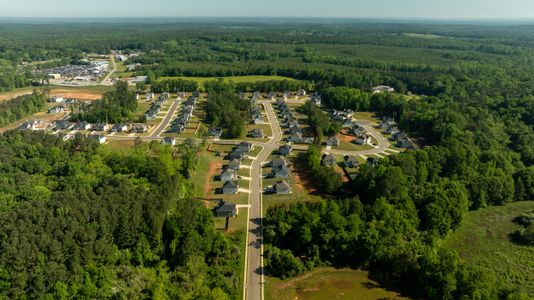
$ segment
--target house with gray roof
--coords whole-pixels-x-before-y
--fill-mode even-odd
[[[286,145],[281,146],[278,151],[280,155],[285,156],[286,156],[290,155],[293,150],[293,148],[289,145],[286,144]]]
[[[354,156],[350,155],[346,155],[345,157],[344,155],[343,163],[345,167],[350,168],[354,168],[359,167],[359,160]]]
[[[235,217],[238,213],[237,207],[236,204],[228,203],[221,201],[214,209],[214,214],[216,218],[224,218]]]
[[[340,142],[340,141],[336,136],[332,136],[327,139],[326,144],[328,146],[339,146]]]
[[[283,165],[272,169],[272,174],[270,175],[274,178],[284,179],[289,177],[290,175],[290,170],[287,166]]]
[[[237,176],[234,170],[227,168],[228,169],[224,170],[220,176],[221,181],[224,182],[232,181],[236,179],[237,177]]]
[[[332,167],[336,166],[337,164],[337,162],[334,156],[330,154],[325,154],[324,156],[323,154],[322,162],[323,166]]]
[[[283,166],[287,166],[288,164],[286,158],[282,156],[277,156],[279,157],[274,157],[271,162],[270,166],[273,168],[278,168]]]
[[[233,195],[238,193],[239,189],[239,185],[237,181],[227,181],[223,186],[222,190],[223,194],[228,195]]]
[[[274,192],[277,194],[289,194],[291,193],[291,189],[289,184],[285,181],[279,181],[281,182],[277,182],[274,186]]]

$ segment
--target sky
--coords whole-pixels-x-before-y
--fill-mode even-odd
[[[534,0],[0,0],[0,17],[312,17],[345,18],[446,19],[508,19],[525,18],[534,19]]]

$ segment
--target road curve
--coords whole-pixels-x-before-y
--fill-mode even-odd
[[[253,162],[251,168],[251,181],[250,186],[251,192],[249,200],[250,207],[249,212],[247,239],[247,244],[244,289],[244,296],[246,300],[262,300],[264,288],[263,271],[263,248],[262,225],[263,221],[262,208],[262,168],[262,164],[274,150],[278,149],[280,141],[282,137],[282,132],[279,125],[273,108],[270,102],[262,101],[266,111],[272,129],[273,135],[269,142],[263,144],[263,148],[256,158]]]

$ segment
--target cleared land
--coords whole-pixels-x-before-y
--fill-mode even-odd
[[[67,98],[72,98],[84,100],[97,100],[101,98],[104,93],[113,89],[112,87],[94,86],[96,87],[50,87],[50,94],[53,96],[57,96]],[[0,101],[10,100],[11,99],[20,96],[30,94],[36,89],[41,90],[45,87],[27,87],[8,92],[0,93]]]
[[[505,287],[516,288],[534,297],[534,247],[522,246],[512,243],[509,238],[509,234],[521,227],[511,221],[525,211],[534,209],[534,201],[513,203],[503,206],[491,207],[468,213],[460,228],[445,240],[445,246],[456,250],[462,258],[466,259],[468,263],[481,267],[488,272],[494,273]]]
[[[265,300],[292,300],[296,299],[300,300],[347,299],[370,300],[385,299],[409,299],[404,297],[399,293],[384,287],[369,278],[367,272],[360,270],[325,268],[321,268],[308,273],[302,276],[288,280],[284,280],[268,277],[266,278],[265,295]]]

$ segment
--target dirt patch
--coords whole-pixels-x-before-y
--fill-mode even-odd
[[[205,180],[204,191],[205,198],[206,200],[213,199],[211,196],[211,192],[212,188],[211,185],[212,179],[220,168],[222,168],[222,162],[210,162],[209,165],[208,169],[208,173]]]
[[[73,98],[83,100],[90,100],[88,101],[100,100],[102,97],[103,93],[94,91],[84,90],[83,89],[79,90],[59,89],[52,89],[51,95],[54,96],[62,97],[67,98]]]
[[[306,190],[310,193],[315,193],[317,190],[312,186],[311,182],[313,181],[311,176],[308,172],[307,167],[306,169],[304,158],[300,157],[296,157],[298,158],[293,159],[293,165],[295,172],[293,172],[294,184],[297,189],[301,192],[303,192]]]
[[[351,143],[355,138],[355,136],[348,133],[349,132],[345,129],[341,130],[341,132],[335,136],[341,141],[339,142],[347,143]]]

